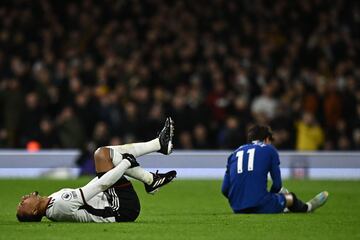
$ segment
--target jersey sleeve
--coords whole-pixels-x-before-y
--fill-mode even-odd
[[[278,193],[280,190],[282,186],[281,174],[280,169],[280,162],[279,155],[275,148],[272,147],[271,150],[271,164],[270,173],[272,180],[272,186],[270,190],[270,192],[274,193]]]
[[[222,186],[222,194],[227,198],[228,198],[228,194],[230,185],[230,174],[229,176],[230,170],[230,160],[232,155],[231,154],[228,158],[227,163],[226,170],[223,181]]]

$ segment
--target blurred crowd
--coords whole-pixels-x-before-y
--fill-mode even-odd
[[[0,2],[0,148],[23,148],[35,142],[42,148],[77,148],[90,150],[103,145],[113,145],[153,139],[161,128],[166,116],[171,116],[176,123],[175,149],[232,149],[246,142],[246,129],[254,122],[269,124],[273,128],[276,146],[283,150],[360,150],[360,9],[358,1],[326,0],[304,0],[298,1],[276,0],[226,0],[200,1],[133,0],[129,1],[109,0],[50,1],[5,0]]]

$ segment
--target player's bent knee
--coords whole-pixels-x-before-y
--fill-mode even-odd
[[[296,199],[296,195],[292,193],[285,193],[282,195],[284,195],[286,202],[286,207],[289,207],[293,205],[294,199],[294,195]]]
[[[113,168],[113,164],[111,159],[110,156],[110,149],[105,147],[100,147],[95,151],[94,156],[96,172],[106,172]]]
[[[95,161],[105,161],[110,159],[109,153],[109,149],[108,149],[104,147],[99,147],[99,149],[98,147],[94,153],[94,157]]]
[[[99,173],[106,172],[112,169],[114,166],[110,156],[110,149],[106,147],[101,147],[97,149],[94,154],[95,166],[96,172]]]

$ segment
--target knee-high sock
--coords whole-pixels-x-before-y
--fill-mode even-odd
[[[114,166],[117,166],[121,162],[122,158],[122,153],[129,153],[137,157],[153,152],[160,150],[160,144],[158,138],[147,142],[127,144],[125,145],[111,146],[111,155]],[[153,176],[151,173],[140,167],[134,167],[136,168],[126,169],[125,175],[129,176],[143,182],[147,184],[151,184],[153,180]]]
[[[294,193],[291,192],[290,194],[293,196],[293,205],[287,208],[292,212],[307,212],[310,206],[307,204],[303,202],[299,199],[297,197]]]
[[[156,138],[152,140],[147,142],[134,143],[128,144],[123,145],[109,146],[117,152],[122,153],[127,153],[131,154],[136,158],[137,158],[146,154],[158,151],[161,148],[160,143],[158,138]]]
[[[139,166],[140,167],[136,167],[129,169],[126,170],[125,173],[126,176],[129,176],[138,180],[149,185],[150,184],[153,182],[153,175],[149,172]]]

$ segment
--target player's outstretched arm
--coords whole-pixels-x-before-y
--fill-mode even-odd
[[[101,178],[96,181],[92,181],[85,186],[81,188],[82,194],[83,192],[83,197],[85,202],[89,200],[99,193],[104,191],[110,187],[118,181],[124,174],[127,169],[130,168],[134,167],[139,166],[134,156],[130,154],[123,154],[123,160],[115,167],[104,174]]]
[[[278,193],[281,190],[282,186],[281,174],[280,167],[280,163],[279,156],[275,149],[273,149],[272,160],[272,165],[270,170],[270,174],[272,179],[272,185],[270,191],[270,192],[274,193]]]
[[[227,161],[228,161],[227,163],[226,170],[223,181],[222,186],[222,194],[227,198],[228,198],[228,194],[230,186],[230,182],[229,169],[229,162],[231,158],[231,155],[230,155]]]
[[[226,172],[225,174],[222,186],[222,193],[227,199],[228,197],[228,195],[230,183],[230,179],[228,174]]]

